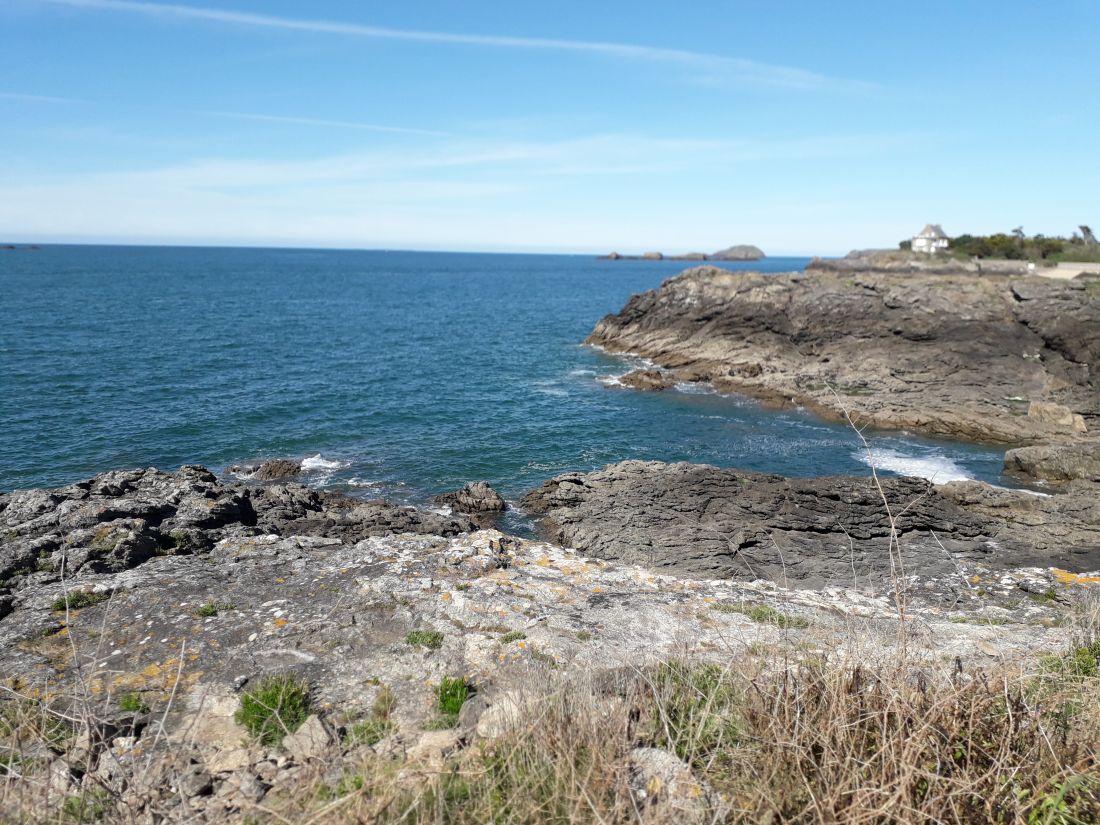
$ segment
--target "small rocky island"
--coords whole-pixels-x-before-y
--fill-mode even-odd
[[[686,261],[754,261],[764,259],[765,253],[759,248],[752,245],[735,245],[710,254],[697,252],[678,255],[666,255],[660,252],[647,252],[640,255],[624,255],[617,252],[613,252],[600,257],[607,260],[663,260]]]

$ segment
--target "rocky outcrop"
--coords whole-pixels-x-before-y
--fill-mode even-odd
[[[456,511],[469,514],[492,514],[504,512],[506,508],[506,502],[492,486],[486,481],[469,482],[459,490],[436,496],[434,500],[438,504],[448,506]]]
[[[367,501],[313,490],[299,484],[278,484],[262,487],[223,482],[203,467],[188,465],[171,474],[152,469],[109,472],[59,489],[17,491],[0,496],[0,581],[17,588],[25,581],[40,585],[59,580],[62,574],[71,578],[130,569],[159,556],[205,553],[223,538],[261,535],[299,535],[356,540],[372,536],[405,532],[454,536],[476,526],[466,517],[449,517],[377,501]]]
[[[1100,423],[1100,295],[1085,282],[1029,278],[997,278],[958,273],[950,275],[821,272],[768,275],[699,267],[666,281],[659,289],[633,296],[620,312],[602,319],[587,340],[610,351],[641,355],[674,372],[709,381],[719,390],[743,393],[779,405],[796,404],[836,420],[850,414],[855,423],[964,439],[1019,445],[1049,443],[1090,443]],[[1032,402],[1060,405],[1070,415],[1027,415]]]
[[[1005,452],[1005,472],[1031,479],[1037,479],[1058,484],[1078,479],[1100,483],[1100,444],[1094,443],[1083,445],[1077,444],[1032,446],[1013,449]]]
[[[1075,573],[1100,569],[1100,504],[1091,484],[1065,496],[1045,498],[971,482],[934,487],[918,478],[882,478],[883,492],[896,521],[896,545],[892,540],[890,519],[879,490],[870,478],[842,477],[794,479],[694,464],[627,461],[590,473],[570,473],[553,478],[524,498],[524,507],[540,517],[551,540],[601,558],[697,578],[764,579],[806,586],[869,586],[878,593],[892,586],[893,569],[912,577],[914,590],[934,599],[954,599],[966,580],[960,573],[980,576],[1024,566],[1052,566]]]
[[[301,474],[303,468],[301,462],[287,459],[275,459],[263,462],[233,465],[226,468],[226,472],[232,475],[254,481],[266,481],[283,480],[296,477]]]
[[[677,380],[658,370],[634,370],[619,378],[619,383],[624,386],[639,390],[652,391],[662,391],[675,386]]]

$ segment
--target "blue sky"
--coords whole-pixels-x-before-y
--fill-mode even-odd
[[[1067,235],[1080,223],[1100,224],[1100,4],[1094,0],[1051,2],[730,2],[368,2],[221,0],[174,4],[117,0],[0,0],[0,157],[0,240],[224,244],[537,251],[710,251],[734,243],[756,243],[772,254],[839,254],[856,247],[890,246],[931,220],[953,234],[1011,230]]]

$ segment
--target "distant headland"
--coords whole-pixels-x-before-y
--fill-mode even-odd
[[[763,259],[766,255],[761,249],[753,245],[742,244],[729,247],[710,254],[696,252],[679,255],[665,255],[660,252],[649,252],[639,255],[624,255],[614,251],[600,258],[610,260],[671,260],[694,261],[754,261]]]

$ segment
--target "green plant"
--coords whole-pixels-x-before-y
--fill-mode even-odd
[[[233,609],[233,605],[228,603],[221,603],[214,601],[208,601],[196,608],[194,612],[195,616],[201,618],[217,616],[221,611]]]
[[[148,705],[144,702],[138,694],[131,693],[122,696],[119,700],[119,708],[125,712],[136,713],[147,713],[150,709]]]
[[[711,605],[711,609],[723,613],[739,613],[747,616],[754,621],[763,624],[772,624],[782,629],[806,629],[811,623],[803,617],[784,614],[767,605],[748,605],[732,602],[719,602]]]
[[[61,810],[62,821],[76,823],[92,823],[101,820],[106,812],[106,806],[107,794],[104,790],[96,788],[84,792],[80,794],[67,796],[62,803]]]
[[[1063,654],[1053,654],[1043,657],[1041,664],[1046,671],[1066,677],[1077,678],[1094,678],[1100,676],[1100,640],[1096,640],[1090,643],[1078,645]]]
[[[53,611],[76,610],[101,603],[110,599],[112,594],[105,592],[77,591],[70,591],[56,598],[51,605]]]
[[[347,738],[350,744],[362,744],[372,746],[383,739],[393,728],[391,717],[397,703],[396,696],[389,688],[383,687],[378,693],[373,703],[370,717],[355,724],[350,728]]]
[[[426,729],[443,729],[455,727],[462,707],[471,695],[471,687],[463,677],[444,677],[436,688],[437,710],[439,714],[426,725]]]
[[[247,730],[254,739],[265,745],[275,745],[280,743],[284,736],[297,730],[305,720],[309,712],[310,704],[309,686],[304,682],[290,675],[266,677],[256,688],[242,695],[240,706],[234,717],[235,721]]]
[[[575,634],[578,641],[585,642],[589,641],[593,638],[593,634],[587,631],[579,631]]]
[[[500,643],[505,644],[521,640],[526,639],[526,635],[523,631],[514,630],[501,635],[499,638]]]
[[[433,650],[440,648],[442,645],[444,634],[438,631],[422,630],[416,630],[408,633],[405,638],[406,643],[415,647],[423,647]]]
[[[739,693],[730,674],[715,665],[673,661],[659,666],[652,680],[654,714],[650,722],[651,735],[658,746],[669,748],[688,762],[704,761],[721,748],[730,749],[740,737],[740,724],[737,711]]]

